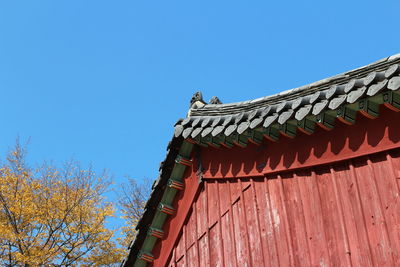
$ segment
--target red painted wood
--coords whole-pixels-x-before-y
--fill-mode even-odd
[[[208,222],[207,217],[207,196],[205,188],[203,187],[198,199],[196,200],[195,209],[196,207],[197,221],[196,219],[197,225],[197,237],[201,236],[206,233],[207,229]]]
[[[371,120],[363,116],[358,116],[356,124],[350,126],[337,121],[334,129],[330,131],[326,131],[317,127],[315,133],[310,136],[299,132],[297,137],[292,139],[288,138],[282,136],[278,142],[265,141],[263,145],[259,146],[250,143],[246,148],[234,147],[229,149],[225,148],[218,149],[209,147],[202,150],[202,165],[204,169],[204,178],[241,177],[253,177],[276,172],[285,171],[289,169],[302,168],[335,162],[395,148],[400,147],[400,114],[386,108],[381,108],[381,114],[377,119]]]
[[[186,245],[186,249],[188,249],[197,241],[196,228],[196,222],[197,224],[196,218],[193,214],[194,210],[192,209],[188,216],[189,216],[189,218],[186,224],[185,231]]]
[[[375,192],[379,200],[379,207],[381,211],[380,215],[381,217],[382,223],[385,227],[387,232],[388,242],[389,247],[385,249],[388,250],[391,257],[394,263],[400,264],[399,257],[399,244],[400,240],[390,233],[395,233],[397,225],[396,218],[396,213],[400,213],[400,208],[398,204],[396,205],[397,200],[396,193],[398,192],[395,184],[393,179],[382,179],[379,177],[388,177],[392,176],[390,169],[386,160],[386,155],[379,153],[381,154],[373,155],[369,156],[367,161],[370,171],[373,175],[374,181]],[[394,250],[390,248],[398,248]]]
[[[234,220],[233,219],[234,233],[234,243],[236,248],[236,252],[237,262],[238,266],[250,266],[250,256],[249,258],[250,253],[248,245],[248,241],[245,222],[242,206],[241,199],[240,199],[234,203],[232,207],[232,211]]]
[[[267,182],[266,178],[255,180],[253,184],[254,193],[256,197],[258,210],[259,223],[260,227],[260,237],[263,249],[264,261],[267,266],[279,266],[279,261],[277,251],[275,235],[275,227],[273,223],[270,204],[269,199],[269,193],[267,190]]]
[[[278,175],[271,175],[267,178],[248,179],[234,178],[219,180],[207,180],[201,193],[192,204],[193,211],[189,213],[182,230],[182,235],[175,243],[175,266],[242,266],[397,266],[399,261],[400,241],[400,225],[399,192],[395,175],[400,169],[400,152],[389,151],[362,157],[328,166],[320,166],[304,170],[288,171]],[[208,223],[207,217],[212,213],[217,217],[215,223]],[[218,211],[209,211],[209,202],[215,203]],[[220,204],[227,201],[226,192],[231,196],[228,204]],[[196,231],[197,226],[205,227],[203,231]]]
[[[230,209],[230,203],[231,205],[230,196],[229,183],[224,181],[218,181],[218,186],[219,192],[218,190],[220,209],[221,216],[225,213]]]
[[[188,248],[187,251],[186,257],[187,259],[187,265],[190,266],[196,267],[200,267],[199,264],[199,260],[197,244],[194,244],[194,245]]]
[[[177,212],[168,219],[164,225],[163,229],[165,234],[165,238],[157,242],[153,250],[153,254],[156,259],[153,265],[156,266],[166,266],[169,259],[171,257],[174,246],[177,241],[188,214],[197,195],[200,187],[197,174],[197,170],[192,168],[188,168],[184,176],[185,190],[182,191],[176,196],[174,205],[177,209]],[[196,166],[197,162],[195,160],[193,166]]]
[[[186,235],[184,234],[183,233],[180,237],[178,242],[175,248],[176,248],[175,253],[176,260],[178,260],[185,255],[186,251],[185,244]],[[186,227],[186,226],[184,224],[183,229],[184,232]]]
[[[210,262],[211,266],[223,266],[224,259],[223,250],[223,245],[222,238],[219,225],[219,221],[218,223],[213,225],[210,229],[209,231],[210,241]]]
[[[207,200],[208,220],[208,226],[209,228],[213,226],[218,220],[220,217],[218,198],[218,193],[219,195],[217,181],[215,181],[211,183],[206,183],[207,191]]]
[[[372,254],[372,256],[375,260],[375,264],[382,266],[388,265],[393,261],[390,251],[390,247],[387,227],[383,217],[379,196],[376,188],[374,175],[370,168],[369,164],[365,158],[353,160],[353,164],[356,170],[356,177],[359,187],[361,198],[361,202],[363,207],[367,231]]]
[[[304,227],[307,234],[307,239],[310,256],[310,261],[312,266],[317,266],[324,262],[327,262],[329,257],[328,249],[324,231],[323,219],[320,215],[321,213],[321,200],[316,179],[316,175],[314,171],[310,170],[306,171],[304,170],[297,172],[300,196],[302,201],[304,216]]]
[[[318,188],[320,196],[321,204],[321,215],[323,222],[323,227],[325,235],[327,242],[328,251],[329,255],[329,261],[324,263],[327,264],[330,262],[334,266],[340,266],[341,260],[344,260],[346,254],[344,237],[343,236],[340,227],[340,223],[338,207],[336,202],[335,197],[332,179],[330,179],[330,171],[328,167],[320,167],[316,169],[316,173]]]
[[[287,230],[285,218],[283,205],[281,197],[280,188],[280,181],[277,176],[276,176],[268,180],[269,189],[269,196],[270,200],[271,212],[277,243],[277,247],[280,266],[292,266],[291,253],[287,253],[291,250],[291,245],[289,240],[287,238]]]
[[[251,188],[247,187],[243,192],[243,201],[246,221],[246,225],[248,236],[248,240],[250,249],[251,259],[252,266],[262,266],[265,261],[264,259],[261,237],[258,215],[257,204],[255,200],[254,187]]]
[[[286,208],[290,234],[292,238],[293,252],[295,256],[295,265],[298,266],[302,265],[309,266],[310,262],[309,251],[307,239],[307,230],[304,229],[305,220],[303,211],[302,202],[299,192],[298,183],[298,178],[299,177],[295,176],[296,179],[292,179],[294,174],[290,174],[285,177],[285,179],[282,179],[284,198],[286,201]]]
[[[400,127],[389,121],[396,114],[383,110],[383,119],[376,125],[385,125],[384,129],[371,130],[369,121],[358,120],[364,124],[352,130],[361,132],[362,138],[352,139],[356,135],[347,130],[339,138],[345,139],[340,149],[334,149],[340,140],[335,141],[326,137],[307,139],[303,137],[301,144],[292,143],[293,147],[279,146],[268,152],[261,147],[257,149],[251,146],[241,150],[215,150],[211,148],[202,151],[202,156],[208,175],[198,190],[196,170],[185,176],[185,189],[178,197],[177,203],[178,213],[167,222],[164,229],[167,237],[159,243],[154,266],[231,266],[400,266],[400,149],[384,150],[390,146],[397,147]],[[300,163],[303,146],[307,150],[310,142],[319,143],[309,150],[310,157]],[[267,163],[276,162],[275,169],[265,171],[269,166],[261,168],[266,153],[270,153]],[[208,153],[214,153],[214,159],[207,164]],[[297,150],[296,154],[290,162],[290,150]],[[326,149],[328,154],[316,152],[322,147]],[[286,163],[290,168],[282,170]],[[324,141],[330,142],[327,146],[323,146]]]
[[[209,236],[205,234],[199,240],[199,258],[200,266],[210,266],[210,260],[209,249],[208,240]]]
[[[237,258],[232,256],[236,255],[235,244],[233,238],[233,226],[231,218],[231,212],[229,211],[229,212],[224,214],[221,218],[221,230],[223,245],[224,261],[224,265],[227,266],[237,266],[236,259]]]

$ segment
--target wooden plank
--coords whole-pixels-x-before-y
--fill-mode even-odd
[[[207,221],[207,202],[206,187],[203,187],[202,191],[200,193],[195,205],[196,209],[196,213],[197,219],[196,218],[197,224],[197,237],[199,238],[206,233],[208,224]]]
[[[187,258],[183,257],[181,258],[176,262],[176,266],[179,267],[183,267],[187,266],[186,263],[186,259]]]
[[[334,170],[338,189],[343,209],[343,216],[349,244],[349,254],[351,257],[351,262],[353,266],[373,266],[373,263],[369,246],[369,242],[366,230],[363,211],[362,210],[357,183],[353,177],[351,168],[354,168],[346,162],[344,163],[336,164],[333,169]]]
[[[220,204],[220,214],[221,216],[227,212],[230,209],[231,203],[230,199],[229,180],[224,180],[222,181],[218,181],[219,202]]]
[[[271,215],[277,242],[277,248],[279,259],[280,266],[293,266],[291,252],[291,246],[290,242],[287,237],[286,231],[287,227],[285,226],[285,222],[283,210],[283,204],[280,195],[280,185],[279,187],[280,181],[277,178],[273,179],[268,179],[268,188],[270,199]]]
[[[230,189],[230,201],[232,206],[240,197],[241,193],[241,189],[240,187],[239,180],[237,179],[231,179],[229,183]]]
[[[293,242],[290,230],[290,226],[288,220],[288,216],[287,209],[286,205],[287,205],[286,201],[283,186],[282,177],[279,173],[278,176],[278,192],[276,192],[279,196],[281,204],[282,220],[283,224],[282,224],[285,229],[286,238],[287,242],[287,252],[289,255],[290,264],[295,265],[294,254],[293,246]]]
[[[264,253],[264,261],[266,266],[279,266],[279,260],[277,251],[275,233],[275,229],[271,215],[271,208],[269,198],[268,186],[267,185],[268,181],[266,178],[254,180],[253,187],[255,192],[257,204],[257,208],[259,220],[261,242]]]
[[[329,263],[334,266],[338,266],[342,263],[342,259],[345,259],[346,255],[346,251],[344,238],[341,231],[340,223],[338,223],[340,214],[339,214],[334,192],[332,178],[328,167],[325,166],[316,168],[316,179],[321,202],[321,213],[323,220],[324,229],[329,255]]]
[[[200,267],[199,264],[199,259],[198,252],[197,243],[194,243],[190,248],[189,247],[187,251],[186,258],[187,266],[196,267]]]
[[[196,216],[195,216],[193,208],[192,208],[188,216],[188,220],[186,224],[185,230],[186,242],[186,249],[187,249],[193,245],[196,241],[197,240],[196,223]]]
[[[397,189],[400,193],[400,149],[395,149],[388,152],[387,157],[388,162],[390,163],[389,166],[393,174],[393,176],[392,176],[395,181],[395,184],[397,184]]]
[[[250,266],[250,257],[249,259],[250,252],[248,247],[247,234],[245,227],[244,212],[241,203],[241,199],[240,199],[234,203],[232,207],[233,216],[234,235],[235,239],[236,253],[237,262],[238,266]]]
[[[400,266],[400,215],[400,201],[399,192],[390,167],[386,157],[386,153],[378,153],[380,154],[370,155],[369,158],[368,165],[373,173],[374,183],[380,202],[380,207],[384,221],[382,222],[387,229],[390,247],[386,248],[392,256],[394,266]]]
[[[400,208],[400,165],[395,166],[396,153],[397,155],[397,163],[400,163],[400,153],[399,149],[398,151],[391,151],[390,153],[386,153],[386,157],[388,166],[390,173],[389,177],[391,178],[391,182],[387,182],[393,185],[391,189],[393,193],[389,196],[392,197],[394,201],[391,201],[387,210],[388,216],[393,222],[391,223],[395,226],[391,228],[390,236],[396,240],[395,245],[393,249],[394,253],[394,260],[396,265],[400,265],[399,260],[400,262],[400,243],[399,245],[400,239],[400,218],[399,214]],[[398,193],[394,193],[394,191]]]
[[[314,171],[309,170],[307,171],[300,171],[296,172],[298,180],[299,194],[303,205],[304,221],[307,234],[307,239],[310,256],[310,266],[316,266],[329,261],[329,255],[324,229],[321,207],[321,203],[316,179],[316,175]]]
[[[257,204],[255,200],[254,189],[251,183],[248,188],[243,192],[243,203],[245,215],[246,223],[246,227],[248,238],[251,255],[251,262],[252,266],[262,266],[265,261],[264,258],[261,240],[260,237],[260,229],[259,225],[258,218]]]
[[[390,245],[386,226],[384,223],[384,219],[380,205],[379,195],[374,184],[375,179],[366,158],[362,158],[353,161],[355,175],[359,188],[361,202],[370,245],[371,250],[375,264],[379,266],[388,266],[393,264],[393,259],[388,249]]]
[[[208,220],[208,228],[210,228],[219,220],[220,216],[219,212],[218,193],[218,185],[217,181],[209,181],[211,182],[206,182],[205,185],[207,188],[207,200]]]
[[[210,262],[208,240],[208,235],[206,234],[199,239],[199,258],[200,266],[210,266]]]
[[[292,172],[282,175],[282,182],[288,222],[293,249],[294,264],[298,266],[302,265],[309,266],[310,264],[310,258],[308,245],[307,238],[307,230],[305,226],[305,221],[303,211],[302,201],[299,193],[298,184],[298,177]]]
[[[339,222],[340,226],[341,234],[343,238],[343,242],[345,255],[342,259],[347,259],[342,262],[346,261],[346,265],[348,266],[352,266],[351,258],[350,253],[351,255],[349,244],[347,233],[347,231],[345,227],[343,210],[342,201],[340,194],[340,189],[337,184],[338,184],[338,180],[337,182],[338,177],[335,171],[331,165],[330,168],[330,173],[333,184],[333,189],[337,206],[339,217]]]
[[[184,224],[182,231],[182,232],[176,246],[176,259],[177,261],[184,256],[186,252],[185,241],[185,230],[186,226]]]
[[[233,223],[231,219],[231,211],[226,212],[221,218],[221,232],[223,244],[224,266],[237,266],[236,258],[236,254],[234,238]]]
[[[209,231],[210,257],[210,266],[223,266],[224,259],[223,252],[223,246],[222,239],[220,231],[220,227],[219,223],[215,224],[214,224],[212,228],[211,227]]]

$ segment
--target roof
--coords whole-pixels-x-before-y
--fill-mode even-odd
[[[384,104],[390,108],[400,110],[400,94],[398,90],[400,86],[400,54],[383,59],[366,66],[337,75],[323,80],[266,97],[242,102],[223,104],[215,97],[207,104],[203,101],[201,93],[195,93],[191,100],[191,107],[186,118],[178,120],[175,126],[173,138],[168,145],[166,159],[161,163],[159,176],[153,185],[153,190],[147,204],[142,218],[136,228],[138,232],[136,237],[129,247],[129,254],[122,266],[132,266],[136,262],[137,267],[153,260],[151,251],[160,235],[163,225],[169,213],[165,209],[175,209],[170,206],[177,192],[183,188],[179,188],[186,167],[190,165],[190,155],[195,145],[217,147],[246,146],[248,142],[261,143],[264,138],[274,141],[278,140],[281,135],[294,139],[299,131],[308,134],[312,134],[316,124],[328,130],[334,127],[336,118],[345,123],[354,124],[357,111],[370,118],[379,117],[379,105]],[[158,234],[153,233],[158,230]]]

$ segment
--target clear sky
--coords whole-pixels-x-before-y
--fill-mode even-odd
[[[61,162],[72,157],[84,164],[90,163],[97,169],[106,168],[113,174],[117,185],[124,181],[124,176],[156,178],[159,164],[165,156],[167,143],[171,138],[175,121],[185,116],[192,94],[198,90],[202,91],[206,101],[216,94],[224,103],[253,99],[296,87],[352,69],[400,52],[399,15],[400,1],[205,1],[88,1],[43,1],[1,1],[0,6],[0,154],[12,147],[17,136],[24,140],[30,138],[30,160],[35,163],[45,159]]]

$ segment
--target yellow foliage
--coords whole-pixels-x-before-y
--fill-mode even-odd
[[[113,241],[113,232],[104,226],[106,217],[113,215],[114,211],[112,204],[104,201],[102,194],[107,186],[103,175],[97,177],[91,169],[83,171],[74,163],[68,164],[60,170],[50,166],[46,166],[33,170],[26,167],[23,162],[23,151],[18,145],[7,159],[7,163],[0,168],[0,266],[44,266],[49,265],[66,266],[70,265],[93,266],[107,266],[121,262],[124,252]]]

